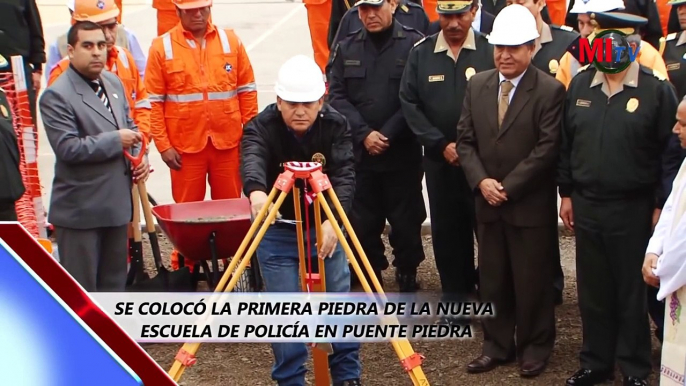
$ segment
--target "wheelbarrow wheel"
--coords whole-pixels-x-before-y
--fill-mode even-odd
[[[245,268],[236,284],[232,292],[259,292],[261,288],[261,280],[260,276],[258,263],[257,259],[253,257],[250,262],[250,266]]]

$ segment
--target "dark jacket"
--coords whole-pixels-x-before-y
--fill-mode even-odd
[[[485,35],[489,35],[492,30],[495,17],[491,14],[487,12],[482,10],[480,16],[481,14],[481,20],[479,32]],[[441,31],[440,24],[440,20],[435,20],[437,21],[432,22],[427,30],[426,35],[429,36],[437,33]]]
[[[0,0],[0,53],[9,63],[11,56],[20,55],[37,70],[42,68],[42,64],[46,62],[45,43],[40,15],[35,0]],[[3,68],[0,64],[0,71],[9,71],[9,69]]]
[[[473,76],[468,84],[458,127],[457,150],[461,164],[470,186],[476,193],[475,205],[477,221],[484,222],[504,221],[513,226],[531,227],[555,225],[557,221],[557,200],[555,174],[558,157],[565,88],[560,82],[531,64],[519,82],[501,127],[498,127],[498,107],[499,79],[497,70],[484,71]],[[492,178],[502,183],[509,200],[497,207],[489,205],[477,185],[486,178]]]
[[[14,203],[21,198],[25,191],[20,170],[20,154],[16,134],[13,127],[11,110],[4,91],[0,88],[0,182],[0,206]]]
[[[354,161],[350,128],[345,117],[326,104],[308,133],[299,139],[286,126],[276,104],[271,104],[245,125],[241,145],[241,173],[244,191],[248,197],[252,191],[270,192],[277,178],[284,171],[283,162],[296,161],[311,162],[317,153],[324,156],[323,172],[327,175],[336,194],[345,212],[349,213],[352,205],[355,183]],[[284,219],[295,219],[292,190],[279,210]],[[313,206],[309,206],[310,219],[314,219]],[[326,215],[322,211],[322,220],[327,219]],[[332,212],[337,213],[332,205]]]

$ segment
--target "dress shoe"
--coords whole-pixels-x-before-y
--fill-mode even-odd
[[[600,371],[596,370],[580,369],[566,381],[566,386],[591,386],[601,384],[607,381],[614,380],[614,375],[612,371]]]
[[[547,366],[547,361],[524,361],[520,367],[520,375],[526,377],[531,377],[540,375],[544,371]]]
[[[467,371],[470,373],[481,373],[490,371],[494,369],[500,365],[505,364],[507,361],[500,360],[491,358],[482,354],[481,356],[475,359],[467,365]]]
[[[624,380],[623,385],[626,386],[648,386],[648,384],[647,380],[641,378],[635,377],[625,377]]]
[[[419,289],[419,285],[417,281],[417,277],[416,272],[406,272],[396,271],[396,280],[398,284],[399,288],[399,292],[415,292]]]
[[[360,379],[355,379],[351,380],[346,380],[341,382],[337,382],[332,385],[337,386],[362,386]]]

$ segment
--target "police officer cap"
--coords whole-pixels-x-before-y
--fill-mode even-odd
[[[607,29],[625,29],[629,28],[636,29],[648,23],[648,19],[643,17],[627,13],[617,12],[598,12],[590,14],[591,19],[596,21],[598,28],[606,30]]]
[[[494,21],[491,33],[488,38],[490,44],[494,45],[515,46],[521,45],[535,40],[540,37],[538,30],[536,21],[532,13],[524,6],[517,4],[512,4],[504,8],[499,12]]]
[[[588,13],[597,12],[602,12],[619,11],[625,9],[624,0],[588,0],[584,2],[583,7],[584,12]],[[575,2],[575,9],[578,2]]]
[[[436,8],[438,14],[460,14],[471,10],[472,5],[474,1],[468,0],[438,0],[437,3],[437,10]]]
[[[682,5],[686,5],[686,0],[672,0],[668,1],[667,5],[675,5],[679,6]]]
[[[377,6],[381,6],[386,0],[360,0],[355,3],[355,6],[364,5],[364,4],[368,5]]]

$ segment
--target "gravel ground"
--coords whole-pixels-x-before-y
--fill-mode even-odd
[[[557,324],[557,340],[554,353],[546,371],[536,379],[528,380],[519,377],[516,365],[501,367],[488,373],[475,375],[465,373],[465,366],[480,353],[482,333],[478,325],[474,327],[474,338],[469,340],[435,341],[431,342],[411,341],[414,350],[426,356],[422,367],[432,386],[485,385],[564,385],[564,380],[577,370],[578,360],[577,354],[581,344],[581,324],[576,298],[574,254],[574,239],[562,233],[560,242],[565,279],[564,304],[556,308]],[[203,344],[197,354],[198,363],[185,371],[179,383],[183,386],[255,386],[276,384],[270,378],[272,355],[268,344]],[[363,382],[365,386],[392,386],[413,385],[408,376],[404,373],[390,344],[363,344],[361,353],[363,368]],[[419,270],[422,291],[439,292],[440,284],[434,263],[430,237],[424,237],[426,258]],[[170,368],[181,344],[145,344],[143,348],[166,370]],[[654,374],[650,380],[652,385],[658,385],[657,376],[659,372],[660,350],[659,342],[653,338],[653,354]],[[393,276],[393,270],[384,271],[384,281],[389,293],[397,289]],[[167,266],[171,247],[164,235],[160,235],[160,246]],[[146,238],[144,247],[147,266],[152,264],[149,245]],[[621,377],[618,370],[615,385],[621,385]],[[313,384],[312,374],[308,372],[308,383]],[[387,243],[387,255],[391,256]],[[311,361],[306,366],[311,370]]]

